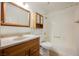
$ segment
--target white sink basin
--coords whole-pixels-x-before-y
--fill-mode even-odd
[[[21,36],[20,38],[20,36],[12,40],[19,40],[17,41],[27,39],[35,37],[35,35],[25,35]]]

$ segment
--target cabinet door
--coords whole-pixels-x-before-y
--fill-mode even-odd
[[[32,43],[32,45],[30,49],[30,56],[39,56],[39,45],[40,47],[39,42],[39,38],[35,39],[32,41],[36,43]]]
[[[22,56],[29,55],[29,49],[26,48],[27,44],[26,42],[24,43],[17,45],[4,49],[4,55],[9,56]]]
[[[0,50],[0,57],[2,54],[2,50]]]
[[[39,47],[37,46],[33,46],[30,50],[30,56],[39,56]]]

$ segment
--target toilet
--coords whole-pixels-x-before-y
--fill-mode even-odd
[[[43,56],[49,56],[50,55],[49,51],[50,53],[50,49],[52,46],[50,42],[42,42],[40,45],[40,55]]]
[[[54,49],[52,44],[50,43],[52,42],[50,42],[44,41],[46,42],[42,42],[40,45],[40,55],[43,56],[59,56],[59,53]]]

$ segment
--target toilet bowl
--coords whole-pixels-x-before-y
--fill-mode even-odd
[[[40,49],[41,54],[45,56],[59,56],[59,54],[57,50],[55,49],[51,43],[52,42],[44,42],[40,44],[41,48]]]
[[[42,42],[40,45],[40,54],[43,56],[49,56],[49,51],[52,46],[50,42]]]
[[[44,42],[40,44],[40,46],[46,49],[50,49],[52,46],[50,42]]]

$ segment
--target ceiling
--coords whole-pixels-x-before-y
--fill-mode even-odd
[[[53,12],[67,8],[74,6],[79,4],[79,2],[28,2],[28,4],[34,6],[32,7],[37,7],[42,8],[45,12],[49,12],[53,11]]]
[[[57,11],[68,8],[74,6],[79,5],[79,2],[20,2],[22,3],[18,2],[13,2],[19,5],[20,5],[21,3],[22,7],[26,8],[27,3],[28,5],[28,6],[34,10],[36,10],[36,9],[41,11],[45,13],[46,14],[52,11],[53,12]]]

